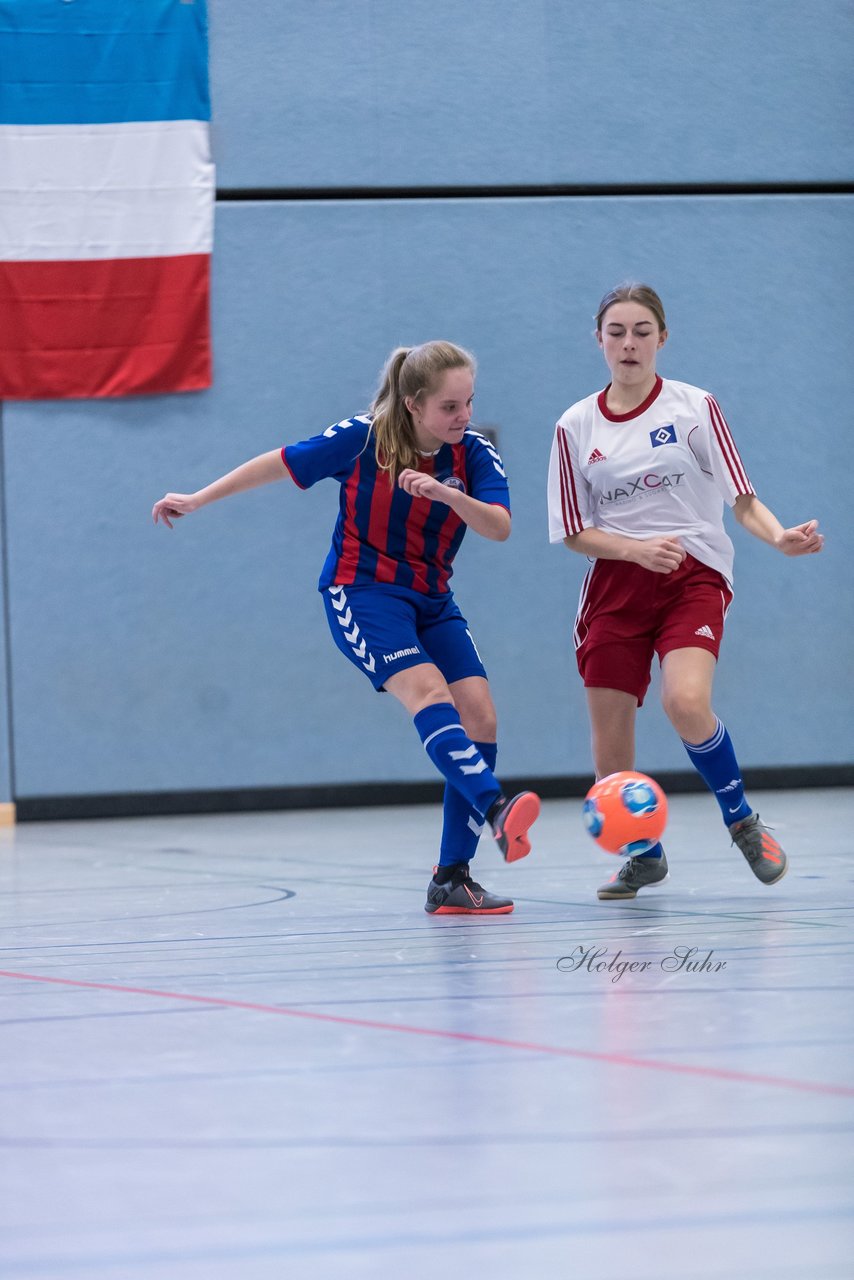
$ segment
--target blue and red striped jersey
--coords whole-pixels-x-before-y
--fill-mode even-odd
[[[450,507],[441,502],[411,496],[397,486],[391,487],[388,473],[379,469],[369,415],[359,415],[334,424],[318,435],[282,449],[283,462],[298,486],[306,489],[323,478],[334,478],[340,485],[339,511],[329,551],[318,586],[388,583],[431,594],[448,592],[453,561],[467,526]],[[470,428],[458,445],[445,444],[435,454],[422,458],[418,466],[441,482],[485,503],[500,505],[510,510],[508,482],[501,458],[489,439]]]

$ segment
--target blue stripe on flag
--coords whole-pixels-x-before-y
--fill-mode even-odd
[[[0,0],[0,124],[103,124],[115,122],[210,119],[206,0]]]

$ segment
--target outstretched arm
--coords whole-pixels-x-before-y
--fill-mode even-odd
[[[286,478],[289,474],[284,464],[280,450],[273,450],[250,460],[193,494],[168,493],[153,506],[152,516],[155,525],[160,519],[171,529],[173,521],[219,499]]]
[[[775,515],[754,495],[740,495],[736,500],[733,510],[737,521],[752,535],[774,547],[787,556],[797,556],[820,552],[824,543],[824,536],[818,532],[818,520],[812,520],[790,528],[784,528]]]

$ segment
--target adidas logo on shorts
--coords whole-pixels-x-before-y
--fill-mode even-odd
[[[714,641],[716,637],[708,625],[703,625],[695,630],[694,634],[700,636],[710,639]]]

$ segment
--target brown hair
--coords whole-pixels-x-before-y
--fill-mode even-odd
[[[434,390],[444,372],[457,368],[469,368],[474,375],[477,363],[470,352],[447,341],[430,341],[411,348],[400,347],[393,351],[386,362],[371,408],[378,466],[388,473],[393,485],[403,469],[417,467],[419,456],[413,421],[405,403],[406,398],[415,399]]]
[[[637,282],[626,282],[609,291],[601,300],[596,315],[596,331],[600,334],[606,311],[615,303],[627,301],[635,302],[651,311],[655,318],[660,332],[666,331],[666,322],[663,304],[659,296],[651,286]]]

